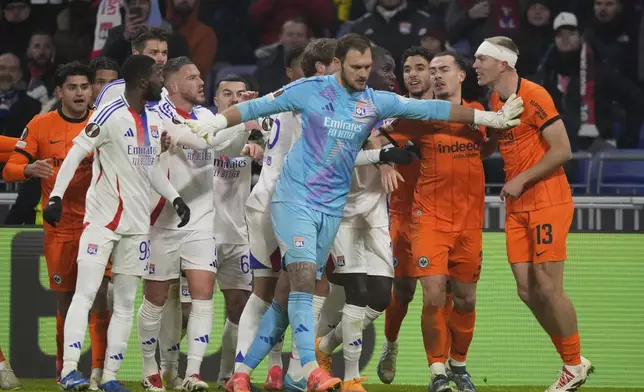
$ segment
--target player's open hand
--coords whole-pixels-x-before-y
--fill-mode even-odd
[[[506,129],[514,127],[519,125],[521,122],[518,117],[520,116],[524,109],[522,99],[515,94],[512,94],[507,100],[502,108],[497,112],[498,116],[498,125],[500,126],[494,128]]]
[[[244,146],[244,147],[241,152],[242,155],[244,155],[252,157],[255,161],[260,162],[262,161],[263,157],[264,150],[263,149],[260,145],[253,143],[249,143]]]
[[[171,136],[167,135],[167,131],[163,131],[161,135],[160,141],[161,147],[161,152],[165,152],[166,151],[170,148],[171,144]]]
[[[245,102],[250,100],[255,99],[259,96],[259,93],[254,91],[246,91],[241,93],[241,96],[240,100],[241,102]]]
[[[180,196],[173,201],[173,206],[175,209],[177,214],[181,220],[178,226],[180,228],[184,226],[189,222],[190,218],[190,209],[186,204]]]
[[[500,197],[503,202],[507,198],[518,198],[522,194],[525,184],[520,178],[516,177],[507,182],[503,187],[500,193]]]
[[[49,199],[45,208],[42,213],[43,219],[52,226],[55,227],[60,220],[62,215],[62,200],[59,196],[54,196]]]
[[[402,175],[396,171],[394,167],[388,164],[383,164],[378,166],[380,170],[381,176],[381,182],[384,189],[386,193],[391,193],[398,188],[398,181],[404,182]]]
[[[212,146],[213,144],[214,133],[218,132],[220,129],[216,125],[204,121],[194,120],[189,119],[184,121],[185,123],[195,135],[205,140],[208,144]]]
[[[32,163],[27,165],[24,170],[25,177],[32,178],[30,177],[43,178],[47,178],[53,175],[54,171],[51,164],[51,160],[52,159],[48,158],[44,160],[38,160]]]

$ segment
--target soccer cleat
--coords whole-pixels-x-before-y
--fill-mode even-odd
[[[341,385],[342,381],[341,378],[333,377],[327,372],[323,368],[319,367],[312,372],[309,377],[307,381],[307,392],[323,392],[336,389]]]
[[[221,378],[223,379],[218,379],[216,383],[216,389],[221,390],[225,390],[229,392],[232,391],[232,384],[229,385],[230,381],[230,379],[228,378]]]
[[[250,381],[250,376],[245,373],[238,372],[233,375],[228,382],[225,389],[229,392],[252,392]]]
[[[172,371],[162,373],[162,378],[165,384],[167,390],[182,391],[183,379],[180,378],[177,373]]]
[[[269,370],[266,381],[264,385],[264,391],[281,391],[284,389],[283,378],[283,371],[281,367],[275,365]]]
[[[6,367],[2,370],[0,370],[0,389],[5,390],[18,390],[22,389],[22,385],[19,380],[15,375],[8,362],[6,362]]]
[[[161,376],[159,374],[155,374],[150,376],[144,377],[142,381],[142,385],[145,390],[151,392],[165,392],[166,390],[163,385]]]
[[[454,383],[457,388],[457,392],[477,392],[477,391],[471,379],[470,374],[465,371],[459,372],[455,372],[450,369],[448,360],[447,370],[447,374],[448,380]]]
[[[314,347],[315,351],[316,359],[320,368],[330,375],[332,374],[332,356],[321,351],[319,347],[322,338],[316,338]]]
[[[581,356],[581,367],[578,372],[572,371],[571,367],[563,366],[560,374],[558,378],[545,392],[575,392],[586,382],[590,374],[594,373],[594,366],[585,358]]]
[[[342,384],[341,388],[341,392],[366,392],[366,389],[363,387],[362,382],[368,381],[366,377],[362,377],[364,378],[356,378],[348,381],[344,381]]]
[[[62,391],[86,391],[89,387],[89,382],[85,379],[82,376],[78,371],[74,370],[65,376],[61,378],[59,385]]]
[[[429,392],[452,392],[452,389],[449,384],[449,380],[446,375],[440,374],[434,376],[428,389]]]
[[[302,378],[296,382],[289,374],[284,375],[283,388],[284,392],[306,392],[307,387],[306,383],[306,379]]]
[[[131,392],[119,381],[115,380],[111,380],[103,384],[99,387],[101,391],[106,392]]]
[[[99,387],[102,377],[102,369],[98,368],[94,368],[91,372],[89,390],[92,391],[99,391]]]
[[[184,378],[182,387],[184,391],[188,391],[192,392],[199,391],[208,391],[208,384],[202,380],[201,376],[196,373]]]
[[[396,363],[398,351],[398,342],[388,343],[390,342],[385,342],[383,346],[379,361],[377,365],[377,373],[379,378],[382,383],[389,384],[393,382],[396,372]]]

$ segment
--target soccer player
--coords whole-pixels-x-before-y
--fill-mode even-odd
[[[351,188],[331,254],[335,265],[333,274],[329,276],[330,282],[340,284],[344,289],[346,300],[344,304],[338,303],[334,306],[324,306],[325,312],[341,314],[341,322],[331,319],[331,325],[339,324],[316,341],[316,356],[320,365],[331,372],[331,356],[338,345],[342,343],[345,369],[342,391],[365,391],[362,383],[365,379],[360,377],[359,368],[359,361],[362,350],[362,330],[382,314],[389,304],[394,267],[390,244],[387,196],[382,187],[380,171],[375,165],[355,167]],[[395,61],[387,51],[379,47],[372,47],[373,62],[372,71],[368,80],[368,85],[377,91],[393,91],[395,84]],[[320,329],[325,327],[330,323],[321,323]],[[380,292],[384,295],[373,295]]]
[[[424,342],[431,374],[431,392],[451,391],[450,377],[460,391],[476,391],[465,366],[466,355],[473,336],[475,312],[476,284],[479,279],[481,267],[484,200],[484,174],[481,157],[488,155],[496,148],[496,140],[486,140],[486,130],[479,127],[460,124],[403,120],[394,125],[394,131],[390,136],[405,144],[411,138],[421,149],[421,168],[414,195],[411,218],[411,262],[398,265],[401,286],[396,291],[407,291],[402,298],[411,298],[410,290],[415,288],[415,279],[419,279],[423,288],[423,309],[421,322]],[[463,58],[452,52],[443,52],[435,56],[427,66],[431,89],[436,98],[481,109],[481,103],[463,101],[461,86],[466,77],[467,65]],[[408,85],[417,65],[423,69],[431,55],[417,47],[405,52],[404,78]],[[449,318],[449,324],[445,317],[446,296],[449,283],[455,307]],[[448,360],[453,375],[449,377],[445,364]],[[447,344],[450,331],[452,335],[451,350]],[[385,359],[380,367],[381,373],[387,368]],[[395,342],[387,342],[386,346],[396,346]]]
[[[132,54],[140,54],[148,56],[154,59],[156,63],[163,67],[168,62],[168,43],[169,35],[163,29],[154,28],[145,31],[132,40]],[[94,101],[94,109],[98,109],[116,99],[120,97],[125,92],[125,83],[124,79],[119,79],[106,83]],[[166,96],[167,92],[164,87],[162,91],[162,96]]]
[[[106,85],[118,79],[119,77],[119,68],[117,63],[109,57],[96,57],[90,61],[89,65],[91,72],[91,77],[90,81],[92,90],[91,95],[91,105],[93,106],[98,96],[104,87]]]
[[[0,389],[7,390],[18,390],[22,389],[22,385],[19,380],[15,375],[8,361],[4,356],[0,348]]]
[[[43,215],[44,220],[55,226],[60,220],[64,208],[62,199],[79,164],[90,152],[94,152],[91,183],[87,193],[83,232],[80,239],[78,262],[78,281],[66,321],[62,377],[60,383],[62,390],[77,390],[85,388],[88,383],[77,370],[87,323],[87,314],[102,280],[103,273],[109,257],[113,255],[113,281],[114,285],[113,312],[108,331],[106,358],[100,388],[107,392],[127,390],[115,378],[124,357],[132,325],[135,297],[137,292],[139,277],[143,275],[150,255],[149,229],[150,187],[171,201],[181,219],[179,226],[187,225],[190,215],[190,210],[172,186],[158,163],[159,140],[163,127],[162,118],[145,107],[147,101],[159,101],[163,81],[162,70],[149,56],[133,55],[123,64],[122,73],[127,85],[124,95],[92,114],[84,130],[73,140],[74,144],[63,162]]]
[[[333,75],[309,78],[292,83],[277,91],[259,99],[233,106],[219,114],[210,122],[190,122],[191,127],[200,135],[207,135],[246,120],[281,112],[299,110],[302,114],[302,135],[289,154],[277,183],[271,204],[271,218],[289,280],[290,287],[288,310],[271,307],[263,317],[257,335],[266,338],[267,353],[281,337],[289,321],[292,327],[309,390],[321,391],[337,387],[342,382],[319,367],[314,352],[314,322],[312,312],[312,299],[316,278],[321,276],[340,223],[350,186],[353,166],[359,149],[378,120],[391,117],[407,117],[419,119],[434,119],[501,127],[506,127],[518,123],[514,119],[522,110],[522,102],[518,99],[509,99],[503,111],[486,112],[444,102],[407,99],[388,92],[377,92],[365,86],[372,66],[371,44],[367,39],[357,34],[348,34],[338,40],[334,60],[340,64],[342,70]],[[251,368],[244,364],[231,380],[236,392],[248,391],[250,387],[248,374]]]
[[[73,140],[86,125],[91,114],[88,105],[90,98],[90,69],[78,62],[72,62],[58,68],[55,77],[57,95],[61,100],[61,106],[58,110],[36,116],[26,127],[3,171],[3,179],[8,182],[22,181],[33,177],[41,179],[41,200],[43,204],[49,199],[62,163],[73,146]],[[57,376],[60,376],[63,363],[64,324],[77,282],[77,259],[85,209],[86,195],[91,179],[92,154],[85,155],[80,164],[66,195],[63,219],[55,227],[45,222],[44,252],[48,270],[50,289],[56,292],[57,315],[56,320],[56,331],[57,353],[56,358]],[[91,311],[89,324],[92,350],[91,388],[95,391],[100,381],[107,341],[107,330],[109,322],[109,314],[107,306],[107,285],[111,274],[108,268],[102,281]]]
[[[562,166],[571,156],[571,148],[564,124],[558,113],[551,97],[544,88],[519,76],[514,67],[519,54],[516,44],[508,37],[493,37],[485,40],[476,51],[474,67],[477,73],[479,85],[486,86],[493,90],[490,101],[492,109],[499,110],[507,98],[516,94],[527,103],[525,112],[521,116],[521,125],[499,133],[499,147],[504,163],[506,182],[499,195],[506,203],[506,216],[505,227],[507,255],[517,286],[519,297],[531,310],[542,327],[550,337],[564,364],[560,376],[546,391],[553,392],[575,390],[584,384],[593,369],[591,362],[581,356],[581,352],[575,308],[563,289],[563,272],[566,255],[566,239],[573,218],[574,208],[571,190]]]
[[[271,305],[280,270],[281,256],[270,221],[268,210],[276,179],[280,173],[286,153],[290,150],[294,138],[298,137],[301,130],[300,117],[295,113],[288,112],[278,114],[275,119],[271,119],[267,124],[272,123],[266,143],[262,169],[257,183],[252,190],[246,203],[246,220],[248,228],[249,246],[249,262],[253,277],[253,290],[240,316],[235,361],[235,371],[239,368],[256,334],[260,319]],[[284,376],[282,369],[282,341],[274,346],[269,355],[268,372],[264,390],[282,390],[285,384],[293,383],[291,375]],[[285,57],[286,74],[291,82],[304,77],[302,59],[305,46],[296,46],[287,50]],[[293,374],[293,370],[289,364],[289,374]]]

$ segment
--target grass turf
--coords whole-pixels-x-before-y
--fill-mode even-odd
[[[23,379],[23,391],[34,392],[50,392],[61,391],[53,379]],[[364,386],[368,392],[427,392],[426,386],[414,385],[395,385],[369,384]],[[477,388],[479,392],[543,392],[546,386],[540,387],[482,387]],[[612,388],[582,388],[580,392],[644,392],[644,388],[636,389]],[[133,392],[143,392],[144,390],[138,382],[126,382],[125,385]],[[215,391],[214,382],[210,390]]]

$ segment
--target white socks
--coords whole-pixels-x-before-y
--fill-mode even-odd
[[[363,329],[364,329],[374,322],[382,313],[382,312],[374,310],[368,306],[365,309],[365,318],[363,322]]]
[[[313,316],[314,322],[317,322],[320,316],[321,311],[326,300],[326,297],[314,295],[312,297],[312,306]]]
[[[432,379],[436,376],[439,375],[446,375],[446,367],[444,363],[437,362],[430,365],[430,371]]]
[[[181,333],[182,325],[182,315],[180,299],[180,287],[178,283],[171,283],[169,288],[167,300],[161,315],[159,334],[159,351],[161,374],[162,376],[169,375],[176,376],[178,373],[178,364],[180,352],[180,342],[182,339]]]
[[[161,317],[164,307],[155,305],[150,302],[144,297],[143,302],[138,311],[138,335],[139,343],[143,359],[143,376],[147,377],[158,373],[159,371],[155,356],[157,346],[159,338],[159,333]]]
[[[65,322],[64,333],[64,341],[63,368],[61,373],[61,377],[65,377],[70,372],[77,369],[88,324],[88,316],[98,290],[103,278],[105,267],[99,263],[81,260],[78,264],[78,280],[75,293],[69,308]]]
[[[213,323],[213,299],[201,300],[193,299],[187,327],[188,348],[186,374],[186,377],[196,374],[200,374],[200,369],[209,341]]]
[[[218,378],[220,380],[230,378],[232,375],[234,368],[235,349],[238,338],[238,325],[234,324],[228,319],[226,320],[222,335],[221,356],[220,368]]]
[[[316,324],[316,336],[321,337],[325,336],[339,324],[342,316],[341,310],[345,302],[346,297],[345,296],[344,287],[330,283],[329,284],[329,294],[326,298],[322,307],[319,318]],[[315,295],[314,297],[314,305],[315,303]]]
[[[256,336],[260,321],[265,312],[269,309],[270,303],[265,302],[260,298],[254,294],[251,294],[244,308],[240,317],[239,324],[241,328],[236,343],[236,347],[235,356],[241,354],[242,357],[245,357],[252,343]],[[238,371],[242,362],[235,361],[234,370]],[[223,341],[222,343],[222,361],[223,359]],[[226,325],[230,322],[227,320]]]
[[[117,379],[116,374],[119,370],[126,353],[128,340],[132,329],[135,297],[138,289],[139,277],[120,274],[114,274],[113,278],[114,288],[113,310],[107,334],[107,347],[101,384]]]
[[[362,332],[365,315],[365,308],[347,304],[343,307],[343,314],[341,323],[342,329],[343,356],[345,364],[345,370],[344,381],[355,379],[360,377],[359,368],[359,361],[362,350]]]

